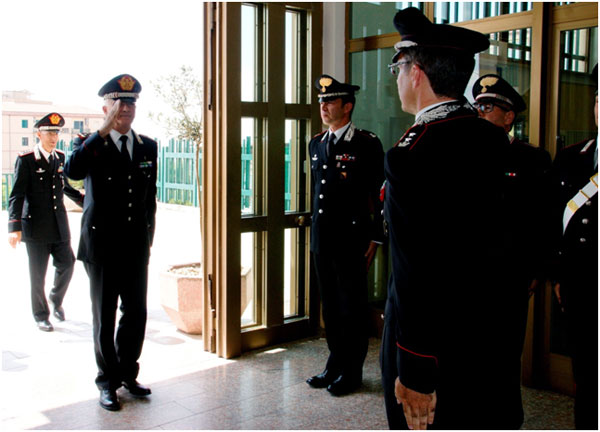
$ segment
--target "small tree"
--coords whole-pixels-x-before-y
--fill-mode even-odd
[[[155,91],[171,109],[170,113],[150,112],[149,117],[158,124],[164,127],[169,134],[192,142],[196,151],[196,170],[195,174],[198,188],[199,200],[200,224],[202,223],[201,181],[199,174],[199,156],[202,149],[202,82],[194,72],[192,67],[183,65],[177,73],[161,77],[156,81],[151,82]],[[200,232],[202,237],[202,226],[200,225]]]

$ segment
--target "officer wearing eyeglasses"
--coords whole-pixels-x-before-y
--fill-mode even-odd
[[[515,319],[506,312],[511,301],[501,294],[506,289],[503,205],[504,158],[509,144],[505,132],[482,119],[463,96],[475,65],[475,55],[488,49],[490,40],[483,34],[455,26],[431,23],[417,8],[407,8],[396,13],[394,24],[402,38],[396,45],[391,67],[396,74],[397,91],[404,111],[415,115],[415,123],[386,154],[384,165],[386,181],[384,193],[384,213],[389,235],[391,275],[388,285],[381,353],[382,377],[387,417],[390,429],[506,429],[519,428],[523,419],[520,388],[519,357],[507,348],[513,335],[506,335],[505,324]]]
[[[507,212],[504,219],[506,223],[506,242],[512,246],[508,264],[512,281],[502,295],[513,298],[512,307],[515,320],[509,323],[514,335],[514,351],[520,356],[523,348],[529,303],[529,298],[534,292],[543,276],[544,255],[548,249],[548,238],[544,235],[545,229],[543,221],[547,219],[544,204],[544,179],[551,166],[551,159],[548,152],[510,135],[518,115],[526,109],[526,104],[522,96],[504,78],[494,74],[488,74],[480,77],[473,85],[472,94],[475,101],[474,105],[478,111],[480,116],[505,131],[510,141],[505,167],[504,178],[505,197],[507,208],[519,210]]]

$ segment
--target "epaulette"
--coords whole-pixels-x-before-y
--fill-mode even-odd
[[[87,139],[89,137],[90,133],[80,133],[76,136],[83,141]]]
[[[400,140],[393,147],[405,147],[409,146],[409,151],[416,144],[423,135],[427,127],[427,125],[416,124],[407,130]]]
[[[55,147],[55,152],[59,153],[64,155],[65,153],[65,152],[59,149],[56,149]]]
[[[320,132],[313,136],[313,139],[319,136],[323,135],[328,131],[327,130]]]
[[[22,157],[33,153],[33,150],[29,150],[27,151],[26,151],[19,153],[19,157]]]
[[[360,133],[371,137],[372,138],[377,138],[377,135],[372,132],[366,130],[360,129],[356,129],[356,131]]]

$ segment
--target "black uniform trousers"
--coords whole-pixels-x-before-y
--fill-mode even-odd
[[[333,251],[322,253],[313,253],[313,258],[323,309],[323,318],[325,325],[326,338],[330,354],[325,368],[335,375],[343,374],[353,379],[362,380],[362,369],[368,348],[368,327],[367,322],[368,302],[366,258],[355,247],[345,248],[340,248]]]
[[[147,263],[129,262],[125,261],[112,261],[101,264],[83,263],[89,277],[93,317],[93,338],[98,374],[95,381],[99,389],[108,389],[115,390],[121,386],[122,381],[136,380],[139,370],[138,360],[141,354],[144,339],[147,314],[146,300],[147,296]],[[115,337],[116,313],[119,299],[121,315]]]
[[[439,363],[439,384],[436,390],[437,400],[433,425],[427,425],[428,430],[484,430],[493,429],[504,430],[519,429],[523,421],[523,414],[520,390],[520,358],[513,356],[510,342],[516,347],[516,342],[512,340],[515,329],[508,329],[505,340],[499,342],[497,350],[491,349],[481,349],[480,341],[484,341],[486,336],[485,327],[476,331],[477,335],[473,340],[461,340],[462,335],[446,335],[448,344],[444,350],[450,355],[441,355]],[[396,349],[383,349],[396,346],[395,328],[398,322],[393,307],[389,301],[386,304],[384,326],[380,356],[385,405],[389,428],[393,430],[408,430],[402,406],[398,404],[394,393],[395,381],[398,376]],[[473,320],[472,325],[476,327],[479,320]],[[501,356],[502,360],[495,358]],[[465,353],[464,357],[459,353]]]
[[[598,429],[598,310],[598,278],[596,273],[590,278],[585,269],[594,268],[594,263],[579,262],[578,265],[585,277],[572,276],[564,279],[561,284],[561,292],[565,309],[568,339],[572,360],[573,375],[576,385],[575,408],[575,429],[594,430]]]
[[[55,307],[61,306],[74,270],[75,258],[69,241],[58,241],[49,243],[41,242],[25,242],[29,260],[29,267],[31,287],[31,299],[33,316],[36,321],[48,320],[49,316],[49,310],[45,292],[45,282],[47,269],[50,255],[53,257],[53,266],[55,267],[54,284],[48,297]]]

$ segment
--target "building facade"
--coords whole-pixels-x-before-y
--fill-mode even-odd
[[[3,91],[2,98],[2,174],[13,174],[16,157],[22,152],[32,150],[38,140],[34,126],[36,122],[50,112],[59,112],[65,119],[65,125],[59,133],[59,148],[70,145],[71,141],[77,134],[97,130],[102,125],[103,115],[95,110],[78,106],[58,105],[48,101],[35,100],[30,98],[30,93],[26,91]]]

